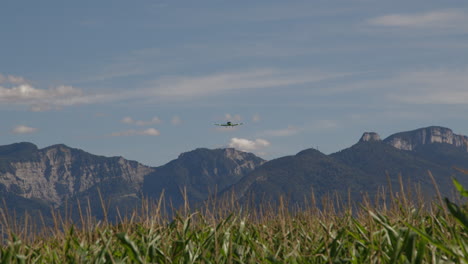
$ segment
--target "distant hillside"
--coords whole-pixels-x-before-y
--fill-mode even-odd
[[[433,183],[429,176],[428,171],[431,171],[439,187],[443,194],[449,196],[453,188],[451,176],[457,174],[451,165],[442,163],[435,160],[427,159],[423,156],[415,152],[400,150],[393,147],[383,142],[360,142],[349,148],[330,155],[345,164],[357,168],[371,176],[371,180],[380,186],[385,186],[389,187],[387,183],[391,182],[393,190],[399,190],[399,175],[401,175],[403,182],[407,188],[414,188],[415,184],[419,184],[423,193],[428,197],[435,195]],[[432,150],[438,146],[431,146]],[[450,146],[455,151],[456,147]],[[458,178],[463,179],[460,174]],[[468,162],[467,158],[464,162]]]
[[[463,144],[465,136],[456,135],[448,129],[437,127],[429,127],[407,132],[398,133],[381,141],[379,134],[372,132],[365,132],[357,144],[328,156],[312,149],[303,151],[294,156],[284,157],[267,162],[242,179],[229,190],[234,190],[241,200],[251,195],[255,195],[257,200],[261,197],[275,200],[281,195],[288,198],[292,202],[301,204],[305,197],[310,197],[311,189],[319,197],[326,194],[336,192],[345,196],[350,189],[353,200],[358,201],[362,193],[367,193],[372,197],[380,186],[398,191],[400,187],[400,175],[406,190],[420,188],[421,194],[427,198],[432,198],[436,194],[432,180],[429,176],[428,171],[432,172],[439,189],[444,196],[451,196],[454,190],[452,180],[453,176],[457,177],[462,184],[468,186],[468,177],[457,172],[453,167],[468,168],[468,153],[465,149]],[[403,148],[399,146],[412,146]]]
[[[277,201],[280,196],[282,196],[292,203],[304,204],[305,199],[309,201],[313,193],[318,200],[325,195],[333,195],[337,191],[342,198],[346,200],[350,190],[353,199],[358,199],[360,191],[366,191],[375,192],[376,186],[373,182],[368,180],[369,176],[364,172],[340,162],[334,158],[326,155],[314,149],[307,149],[293,156],[284,157],[269,161],[242,179],[230,189],[226,191],[226,193],[234,191],[239,198],[244,200],[253,199],[257,202],[265,201]]]
[[[189,200],[194,203],[200,202],[222,190],[236,183],[243,177],[265,162],[264,160],[251,153],[242,152],[231,148],[210,150],[210,149],[201,148],[189,152],[183,153],[176,159],[163,166],[156,168],[156,170],[145,178],[143,186],[143,193],[148,196],[154,199],[158,198],[164,189],[166,199],[172,201],[173,205],[177,207],[183,203],[183,199],[182,190],[186,189]]]

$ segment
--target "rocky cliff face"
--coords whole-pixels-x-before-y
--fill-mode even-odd
[[[390,136],[383,141],[388,144],[389,144],[398,149],[412,151],[418,147],[424,145],[434,143],[444,143],[452,145],[463,149],[468,152],[468,137],[466,136],[456,134],[450,129],[442,127],[433,126],[431,127],[423,128],[407,132],[398,133]]]
[[[65,200],[85,191],[99,183],[111,179],[120,179],[131,188],[141,188],[144,176],[151,173],[154,169],[133,161],[126,160],[121,157],[115,157],[109,158],[90,154],[78,149],[74,149],[63,145],[55,145],[41,150],[31,143],[21,143],[0,147],[0,191],[13,193],[22,197],[45,201],[55,207],[60,206]]]
[[[172,201],[176,206],[184,201],[180,191],[185,188],[189,199],[193,202],[199,202],[220,191],[238,182],[244,176],[264,163],[265,161],[251,153],[242,152],[231,148],[210,150],[210,149],[201,148],[181,154],[178,158],[172,161],[167,164],[157,168],[155,172],[146,177],[143,186],[143,190],[144,194],[157,199],[164,189],[167,199]]]
[[[359,142],[366,142],[381,141],[380,135],[374,132],[365,132],[361,138]]]

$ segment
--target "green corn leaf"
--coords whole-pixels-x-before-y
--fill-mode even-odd
[[[424,257],[426,254],[427,240],[421,239],[418,244],[417,250],[417,254],[416,258],[414,262],[414,264],[422,264],[424,259]]]
[[[468,197],[468,190],[464,189],[464,187],[460,184],[456,178],[452,178],[452,181],[455,187],[460,194],[464,197]]]
[[[133,262],[142,264],[143,262],[138,249],[135,243],[129,237],[126,233],[120,233],[116,235],[119,240],[126,249],[130,256],[133,261]]]
[[[446,243],[441,242],[428,235],[424,232],[413,226],[409,224],[405,224],[411,229],[429,242],[438,248],[442,251],[451,256],[457,256],[455,252],[453,250],[446,246]]]
[[[453,203],[447,198],[445,198],[446,205],[450,212],[458,221],[460,223],[464,226],[465,230],[468,230],[468,217],[466,213],[462,211],[458,205],[454,203]]]

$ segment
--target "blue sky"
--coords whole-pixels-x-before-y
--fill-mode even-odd
[[[306,148],[315,147],[327,154],[352,146],[365,131],[374,131],[385,137],[393,133],[433,125],[450,127],[458,134],[468,135],[468,2],[451,0],[379,1],[374,0],[310,1],[204,1],[148,1],[16,1],[4,0],[0,6],[0,145],[29,140],[41,147],[61,143],[99,155],[120,156],[154,166],[161,165],[177,157],[180,153],[200,147],[215,148],[228,146],[255,153],[265,159],[294,154]],[[245,123],[240,128],[219,129],[212,124],[228,121]]]

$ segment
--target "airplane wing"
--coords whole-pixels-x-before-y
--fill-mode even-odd
[[[230,127],[241,125],[243,125],[243,123],[238,123],[234,124],[213,124],[217,126]]]

